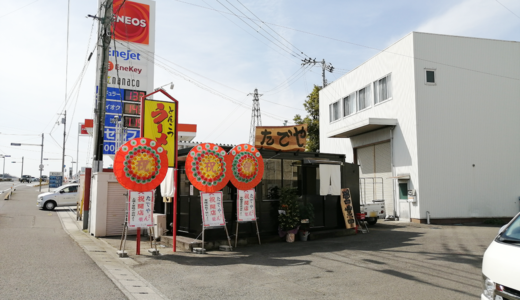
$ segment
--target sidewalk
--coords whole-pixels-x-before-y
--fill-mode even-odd
[[[125,249],[130,257],[124,258],[120,258],[117,253],[119,249],[119,239],[113,238],[101,239],[88,235],[88,233],[82,230],[82,221],[76,221],[76,214],[69,210],[62,210],[57,212],[64,229],[70,236],[91,258],[125,295],[130,299],[144,300],[153,299],[169,299],[133,270],[131,266],[140,265],[132,257],[135,253],[135,241],[127,241]],[[146,242],[142,242],[141,247],[146,250],[140,252],[144,255],[149,254],[146,247]]]

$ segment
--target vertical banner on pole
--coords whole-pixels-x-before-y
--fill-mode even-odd
[[[129,191],[128,216],[128,226],[133,228],[138,227],[149,227],[153,226],[153,215],[154,195],[154,191],[143,192]]]
[[[222,200],[223,196],[223,192],[216,192],[212,193],[201,193],[202,218],[203,222],[203,227],[225,226],[225,220]]]
[[[260,245],[261,243],[260,237],[256,215],[255,196],[255,189],[250,189],[248,190],[238,190],[237,197],[237,219],[236,223],[235,246],[236,249],[238,242],[238,238],[239,224],[246,222],[256,222],[257,236]]]
[[[255,192],[254,188],[249,190],[238,190],[237,209],[237,221],[241,222],[256,221],[255,200]]]

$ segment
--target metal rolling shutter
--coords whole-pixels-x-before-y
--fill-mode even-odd
[[[375,145],[375,165],[376,177],[381,177],[383,180],[382,184],[376,185],[379,190],[378,194],[380,198],[385,200],[385,206],[387,215],[393,215],[394,208],[393,193],[393,180],[389,177],[392,177],[391,160],[391,151],[390,142],[386,143]]]
[[[357,149],[358,164],[360,165],[360,194],[361,203],[370,203],[374,198],[374,191],[371,178],[373,178],[375,169],[374,154],[374,149],[373,145],[368,147],[360,148]]]
[[[387,215],[392,215],[394,210],[393,191],[393,181],[388,177],[392,177],[391,160],[391,151],[390,142],[374,145],[373,145],[356,149],[358,162],[357,162],[360,166],[360,184],[361,202],[372,202],[372,200],[385,200],[385,206]]]
[[[108,185],[107,213],[107,220],[106,224],[107,228],[107,236],[121,236],[125,219],[125,215],[127,206],[127,196],[122,195],[127,193],[127,190],[118,183],[113,182],[109,182]],[[136,235],[136,229],[130,229],[128,233],[130,235]]]

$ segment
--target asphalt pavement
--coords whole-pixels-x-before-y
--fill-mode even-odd
[[[19,185],[10,200],[4,200],[3,194],[0,199],[0,299],[128,299],[121,291],[70,237],[64,230],[56,211],[41,211],[36,206],[36,198],[38,188],[26,185]]]
[[[82,222],[76,222],[73,211],[62,209],[58,212],[63,225],[61,229],[55,213],[36,209],[36,198],[25,199],[21,191],[14,200],[20,202],[19,212],[12,211],[15,204],[0,203],[0,225],[1,251],[21,252],[24,258],[17,259],[17,254],[10,255],[5,269],[3,256],[0,280],[0,299],[22,299],[26,297],[9,298],[21,290],[37,299],[120,299],[125,297],[133,299],[374,299],[478,299],[481,292],[481,266],[483,254],[500,227],[477,225],[441,226],[388,221],[379,223],[370,229],[370,233],[303,242],[288,243],[284,242],[239,247],[232,252],[212,251],[202,255],[179,251],[174,253],[170,248],[159,247],[161,255],[153,256],[146,250],[150,248],[145,239],[141,245],[141,255],[135,255],[135,239],[130,236],[126,246],[130,258],[118,258],[116,252],[120,244],[119,237],[95,238],[80,230]],[[30,271],[34,269],[40,279],[49,268],[60,277],[70,281],[60,287],[68,291],[79,289],[81,294],[53,294],[43,282],[29,285]],[[46,263],[48,254],[37,260],[31,257],[54,252],[63,245],[67,247],[63,257],[58,254],[52,264]],[[24,271],[7,285],[5,276],[18,268]],[[36,228],[53,228],[51,236],[38,236]],[[136,286],[124,281],[131,277]],[[100,289],[97,285],[93,280],[103,282]],[[23,242],[19,244],[5,242],[14,240]],[[51,286],[62,280],[53,279]],[[122,294],[115,293],[114,288],[121,290]],[[96,286],[96,290],[90,290],[88,286]],[[87,269],[89,278],[83,276]],[[67,257],[74,252],[74,258]],[[139,289],[146,291],[140,295]],[[43,220],[49,223],[44,227]],[[16,234],[10,232],[15,228]]]

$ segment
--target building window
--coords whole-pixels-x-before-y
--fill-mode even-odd
[[[343,99],[343,116],[347,116],[353,114],[355,111],[355,106],[356,100],[355,102],[356,97],[356,93],[355,92],[351,94]]]
[[[399,199],[403,200],[407,200],[408,198],[408,184],[406,183],[399,183]]]
[[[364,88],[358,91],[357,94],[358,104],[358,108],[360,111],[370,106],[370,94],[371,96],[370,90],[370,86],[372,85],[369,85]]]
[[[339,109],[340,109],[339,101],[336,102],[329,105],[329,110],[330,122],[332,122],[339,119],[340,113]]]
[[[426,69],[425,72],[425,83],[429,85],[435,85],[436,83],[435,69]]]
[[[391,78],[391,74],[389,74],[389,75],[374,82],[374,103],[376,104],[387,100],[391,98],[392,98]]]

